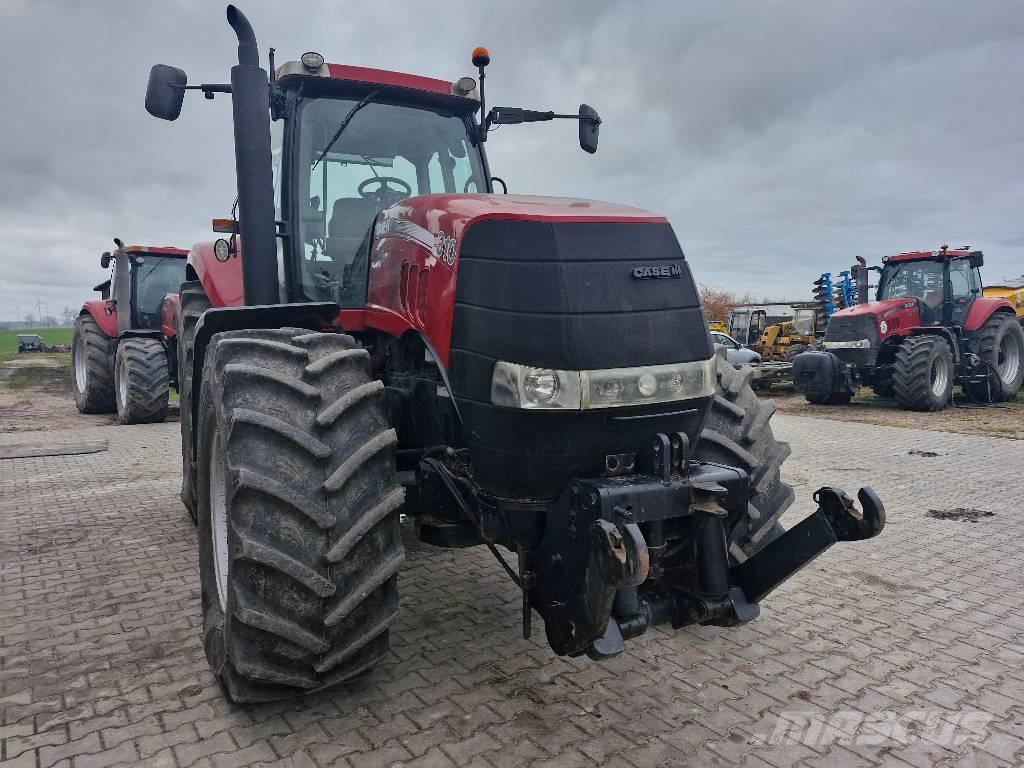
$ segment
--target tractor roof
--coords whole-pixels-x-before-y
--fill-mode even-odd
[[[124,248],[124,252],[139,253],[146,253],[150,254],[177,257],[187,257],[189,251],[185,249],[181,249],[172,247],[159,247],[153,246],[131,245]]]
[[[314,70],[309,69],[299,61],[289,61],[276,68],[275,77],[282,80],[295,77],[327,78],[355,83],[413,90],[449,97],[456,97],[476,102],[478,92],[474,89],[467,94],[459,90],[455,82],[399,72],[358,66],[326,63]]]
[[[884,257],[882,262],[900,262],[939,259],[943,257],[953,259],[968,258],[973,253],[981,253],[967,248],[961,249],[947,249],[936,251],[928,251],[906,252],[896,255]]]

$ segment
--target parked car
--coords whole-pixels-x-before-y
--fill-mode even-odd
[[[729,335],[716,331],[712,331],[711,336],[714,343],[721,345],[726,349],[726,357],[728,362],[736,367],[747,364],[753,364],[761,361],[761,355],[739,343]]]

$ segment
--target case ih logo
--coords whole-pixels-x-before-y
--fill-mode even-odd
[[[634,279],[673,278],[682,278],[682,270],[681,265],[677,263],[666,265],[647,265],[635,266],[632,271],[632,275]]]
[[[441,230],[434,234],[435,240],[435,252],[438,257],[450,266],[454,266],[456,251],[456,240],[453,236],[449,236]]]

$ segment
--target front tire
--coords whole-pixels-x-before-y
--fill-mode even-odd
[[[736,370],[723,359],[717,358],[717,388],[699,441],[694,452],[695,460],[719,463],[744,469],[749,474],[751,494],[746,517],[734,522],[729,535],[729,550],[734,562],[743,562],[784,531],[778,520],[794,500],[794,491],[790,485],[782,481],[780,473],[782,464],[791,452],[789,444],[775,439],[769,422],[776,409],[772,401],[759,399],[750,386],[753,371],[748,365]]]
[[[126,338],[118,346],[115,365],[116,404],[119,422],[126,425],[133,424],[162,422],[166,417],[169,399],[169,374],[166,350],[160,340],[148,338]]]
[[[73,382],[75,403],[79,412],[85,414],[107,414],[115,411],[114,365],[117,340],[105,335],[91,315],[82,313],[76,320],[73,334],[72,353]]]
[[[906,409],[930,412],[944,409],[950,401],[954,382],[954,365],[952,353],[947,343],[936,335],[908,336],[896,351],[893,369],[893,390],[897,402]]]
[[[397,573],[404,560],[398,510],[404,497],[395,466],[396,433],[389,428],[383,408],[383,384],[370,376],[369,355],[348,336],[291,329],[224,332],[214,336],[206,354],[198,423],[198,503],[204,646],[209,663],[231,699],[237,703],[270,701],[332,686],[366,672],[388,653],[389,627],[398,614]]]
[[[999,313],[992,316],[981,328],[979,336],[979,354],[985,365],[988,375],[988,382],[976,382],[968,385],[968,394],[974,400],[984,402],[991,401],[1010,401],[1016,398],[1024,380],[1024,331],[1016,318],[1008,314]]]

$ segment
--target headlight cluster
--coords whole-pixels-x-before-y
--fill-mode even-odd
[[[502,361],[496,363],[492,377],[491,400],[494,405],[528,409],[557,409],[580,410],[654,404],[710,396],[715,390],[715,361],[713,357],[704,361],[641,367],[580,371],[557,370],[533,367]]]
[[[824,349],[854,349],[871,348],[871,339],[858,339],[860,340],[844,341],[824,341]]]

